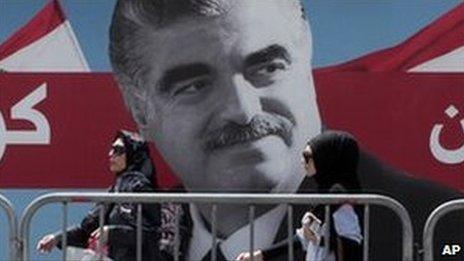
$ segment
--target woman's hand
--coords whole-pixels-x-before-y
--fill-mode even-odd
[[[56,235],[50,234],[45,236],[37,243],[36,249],[42,253],[49,253],[57,244],[57,240],[55,236]]]
[[[95,239],[98,242],[96,243],[100,242],[104,245],[106,245],[108,243],[109,227],[110,226],[103,226],[101,230],[98,228],[91,233],[90,237]]]
[[[321,226],[322,222],[312,213],[310,212],[306,212],[302,219],[302,226],[297,232],[302,234],[306,240],[311,241],[316,244],[318,244],[321,236],[320,234],[321,232]]]
[[[251,257],[250,252],[243,252],[237,256],[236,260],[239,261],[250,261],[251,259]],[[263,257],[262,252],[261,250],[258,250],[253,253],[253,260],[256,261],[263,261]]]

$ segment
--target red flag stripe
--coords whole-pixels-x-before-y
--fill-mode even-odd
[[[24,26],[0,46],[0,60],[1,60],[13,54],[19,50],[27,46],[46,35],[52,31],[66,20],[64,13],[58,1],[59,0],[52,0]]]
[[[345,63],[339,65],[318,69],[319,72],[365,71],[370,71],[374,72],[383,71],[407,71],[412,68],[434,58],[438,57],[454,50],[464,45],[464,3],[462,3],[426,27],[404,42],[394,47],[375,52]]]

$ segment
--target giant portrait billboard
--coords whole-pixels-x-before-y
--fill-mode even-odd
[[[317,191],[317,184],[306,174],[301,155],[309,140],[326,131],[336,129],[347,131],[357,139],[361,150],[357,171],[362,191],[392,196],[405,206],[412,218],[417,242],[427,215],[440,203],[461,196],[464,189],[464,72],[464,4],[457,5],[401,43],[340,64],[314,68],[313,62],[317,34],[312,33],[311,17],[310,2],[304,5],[297,0],[245,1],[168,1],[116,1],[108,29],[108,52],[100,54],[109,58],[112,72],[98,73],[89,72],[81,50],[71,54],[54,55],[45,43],[57,41],[51,50],[68,45],[75,49],[76,35],[65,41],[59,30],[72,30],[55,11],[61,11],[58,1],[51,1],[40,14],[42,18],[31,21],[35,33],[41,27],[37,21],[48,20],[52,30],[37,33],[27,41],[28,25],[0,46],[0,182],[4,188],[103,188],[112,180],[106,166],[110,140],[118,129],[138,130],[152,145],[152,153],[161,189],[189,192],[234,192],[300,193]],[[371,220],[386,220],[372,223],[372,260],[395,260],[401,255],[399,233],[392,233],[400,224],[383,209],[373,208]],[[248,242],[236,239],[247,235],[246,207],[220,206],[216,215],[228,225],[218,226],[224,240],[222,252],[226,260],[234,257]],[[188,228],[192,235],[184,251],[193,260],[204,258],[209,250],[200,239],[209,233],[199,223],[210,222],[207,207],[190,206],[183,214],[194,223]],[[286,225],[282,206],[257,208],[257,228],[270,229],[268,234],[257,240],[257,247],[266,248],[286,237],[279,228]],[[446,241],[462,239],[464,232],[450,225],[440,227],[438,235]],[[31,62],[40,53],[45,57],[39,63]],[[60,62],[67,57],[70,70]],[[386,257],[386,244],[394,250]],[[452,216],[449,225],[460,219]]]

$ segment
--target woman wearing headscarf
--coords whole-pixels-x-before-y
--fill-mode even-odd
[[[325,205],[316,206],[312,211],[305,214],[302,219],[302,227],[296,231],[294,239],[294,247],[306,249],[306,260],[346,260],[353,261],[362,260],[362,231],[360,221],[362,214],[360,209],[346,203],[341,205],[330,206],[330,232],[326,228],[326,224],[322,225],[325,214]],[[357,168],[359,157],[359,150],[357,142],[349,133],[338,131],[326,131],[308,142],[302,154],[303,161],[307,175],[314,179],[319,193],[359,193],[361,189],[357,173]],[[287,255],[288,245],[284,242],[266,250],[254,252],[255,260],[279,260]],[[241,253],[236,260],[250,260],[250,255],[246,253]],[[328,235],[330,239],[329,247],[324,246],[324,239]]]
[[[114,203],[112,204],[98,204],[88,213],[79,226],[70,227],[67,231],[67,245],[83,248],[87,248],[89,240],[94,241],[102,240],[108,247],[107,256],[115,261],[130,260],[135,260],[136,254],[137,203]],[[109,168],[115,178],[113,185],[109,188],[108,192],[113,193],[125,192],[146,193],[155,192],[157,187],[155,170],[150,158],[148,144],[138,134],[123,130],[118,131],[109,153]],[[160,208],[158,204],[142,204],[142,261],[160,260],[158,243],[159,237],[160,215]],[[55,246],[62,248],[62,234],[57,233],[45,236],[38,242],[37,249],[43,252],[48,252]],[[104,213],[104,227],[99,230],[99,214],[102,208]]]

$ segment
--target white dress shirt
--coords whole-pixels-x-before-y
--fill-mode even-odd
[[[272,246],[275,237],[286,212],[286,205],[278,205],[278,206],[255,219],[254,224],[254,250],[265,249]],[[212,247],[212,235],[205,226],[198,210],[193,204],[190,204],[190,212],[193,222],[192,237],[188,252],[187,260],[198,261],[205,257]],[[228,260],[234,260],[240,253],[249,251],[250,245],[250,228],[249,224],[239,229],[225,239],[216,238],[224,257]]]

